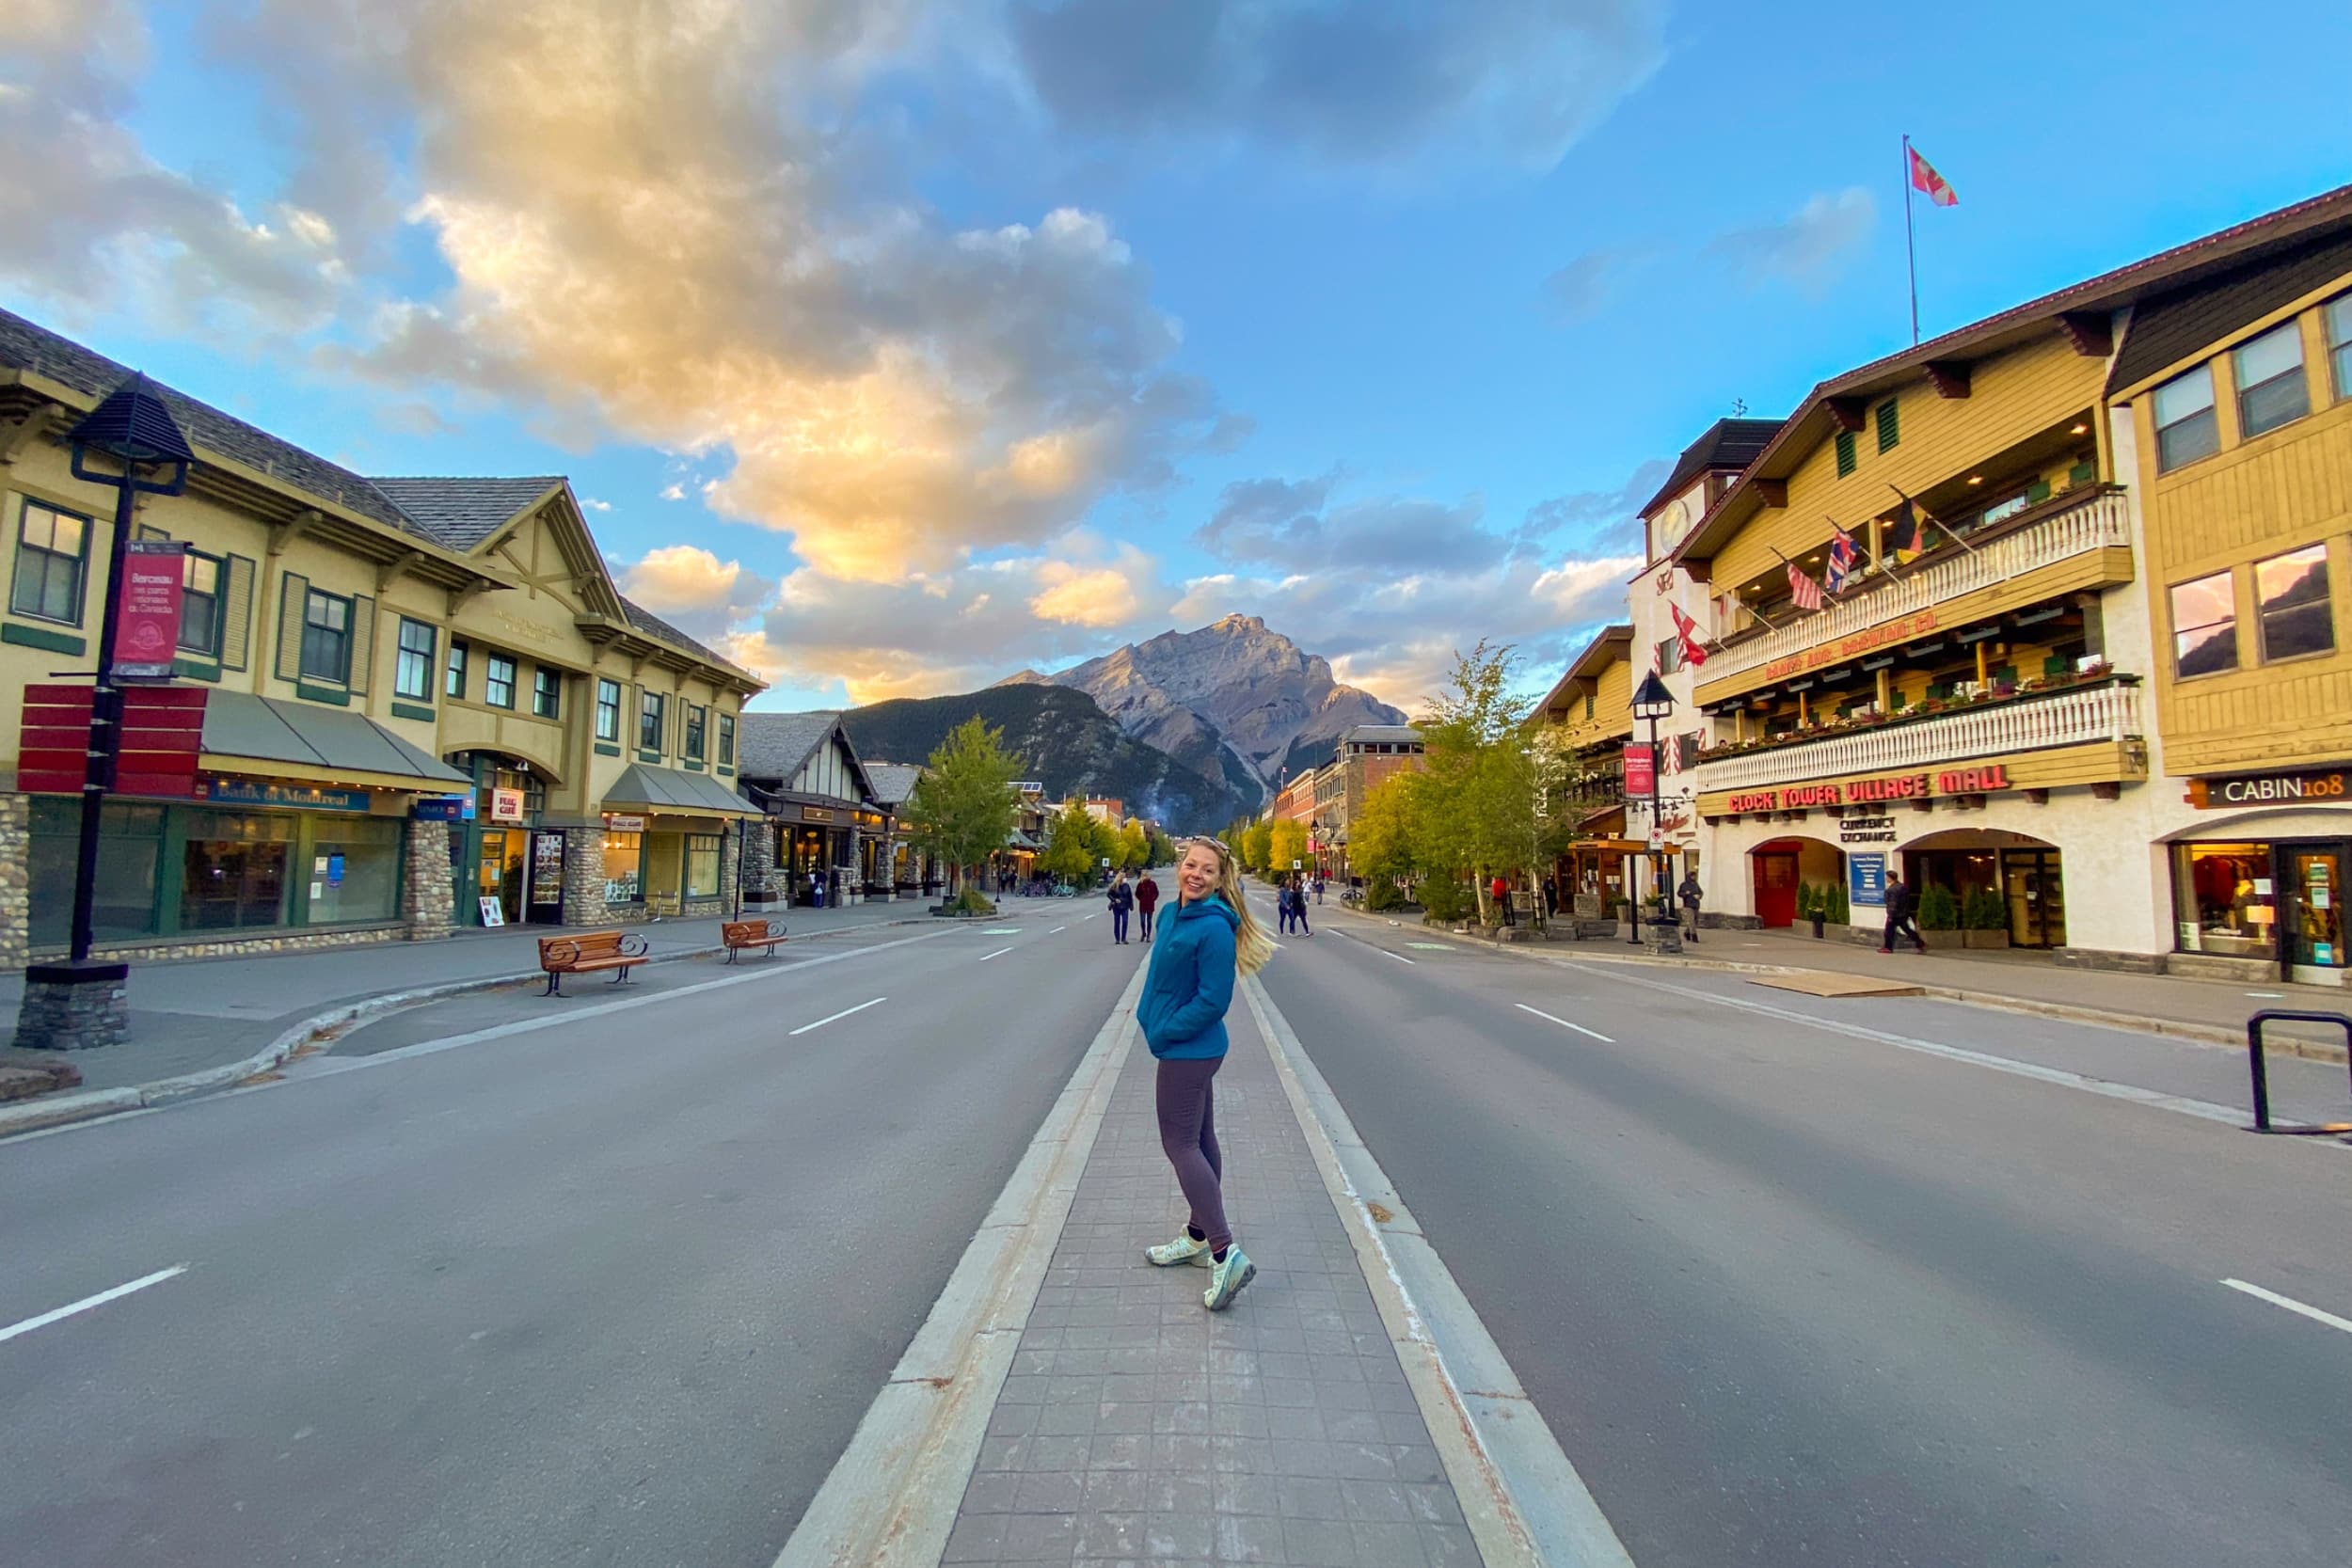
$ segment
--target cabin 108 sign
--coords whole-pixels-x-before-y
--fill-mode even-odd
[[[1913,800],[2003,791],[2012,787],[2004,764],[1983,767],[1872,777],[1736,793],[1728,797],[1724,809],[1731,815]]]

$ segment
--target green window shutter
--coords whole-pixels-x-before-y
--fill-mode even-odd
[[[1878,451],[1884,452],[1896,447],[1899,439],[1898,400],[1891,399],[1878,406],[1876,413],[1876,436]]]
[[[221,660],[224,670],[240,671],[246,670],[255,570],[255,563],[251,559],[231,554],[226,558],[223,583]]]
[[[1857,464],[1855,436],[1853,432],[1840,432],[1836,438],[1836,470],[1839,477],[1849,476],[1854,473]]]
[[[373,598],[360,594],[352,600],[349,643],[349,664],[346,684],[352,694],[363,696],[368,694],[373,659],[375,617]]]
[[[2049,483],[2045,481],[2036,481],[2029,488],[2026,494],[2026,499],[2029,505],[2037,505],[2050,499],[2053,491]]]
[[[300,680],[301,655],[309,583],[308,578],[287,571],[282,576],[277,656],[277,674],[279,679],[291,682]]]

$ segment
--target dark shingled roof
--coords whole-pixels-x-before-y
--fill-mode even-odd
[[[367,479],[169,387],[150,382],[194,445],[288,483],[371,520],[437,544],[443,543],[431,529],[414,520]],[[0,364],[29,371],[94,397],[103,397],[134,373],[124,366],[13,313],[0,309]]]
[[[378,477],[370,482],[408,515],[456,550],[471,551],[523,510],[564,481],[562,476],[502,478],[461,477]]]
[[[839,726],[840,715],[836,710],[799,713],[743,713],[739,719],[738,766],[739,776],[789,782],[822,742]]]
[[[632,627],[643,634],[669,643],[722,667],[754,678],[738,665],[624,595],[621,602]]]
[[[1665,483],[1640,510],[1645,517],[1703,473],[1716,469],[1743,470],[1765,448],[1785,423],[1781,420],[1728,418],[1720,420],[1683,451]]]
[[[2352,234],[2316,241],[2281,256],[2266,257],[2232,273],[2142,301],[2135,307],[2107,384],[2110,394],[2136,384],[2352,271]]]
[[[923,768],[914,765],[873,763],[866,765],[866,772],[877,802],[886,806],[897,806],[908,801],[923,773]]]

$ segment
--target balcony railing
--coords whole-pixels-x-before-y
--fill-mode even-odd
[[[1698,677],[1703,686],[1740,674],[1842,640],[1970,593],[2095,550],[2130,545],[2128,515],[2122,492],[2102,488],[2036,523],[1947,558],[1899,574],[1875,592],[1830,603],[1823,610],[1737,641],[1710,656]]]
[[[1794,780],[1827,779],[1848,774],[1891,772],[2012,752],[2137,737],[2141,735],[2137,687],[2119,681],[2046,695],[2028,695],[1990,704],[1980,709],[1862,728],[1811,741],[1792,742],[1699,764],[1696,787],[1703,793],[1766,787]]]

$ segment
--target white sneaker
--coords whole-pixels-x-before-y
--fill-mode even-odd
[[[1190,1264],[1205,1267],[1212,1266],[1212,1252],[1207,1240],[1194,1240],[1187,1231],[1179,1235],[1173,1242],[1147,1248],[1144,1256],[1152,1265],[1164,1267]]]

